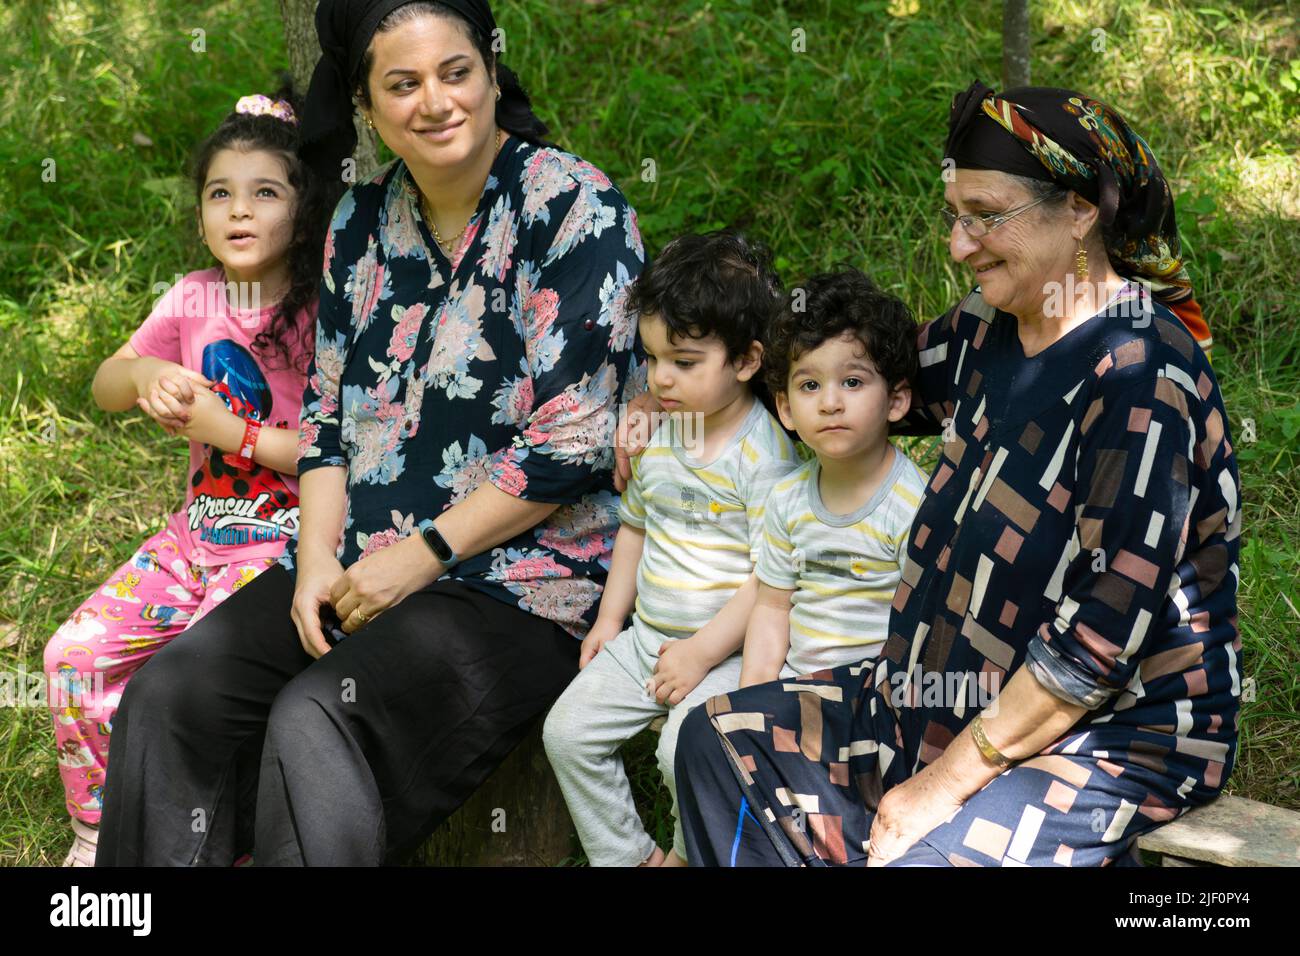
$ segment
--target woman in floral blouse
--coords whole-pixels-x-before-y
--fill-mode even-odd
[[[486,778],[575,674],[579,641],[595,615],[617,525],[610,444],[618,404],[644,385],[623,298],[645,261],[635,213],[601,170],[550,145],[516,78],[493,54],[495,23],[485,2],[322,2],[316,16],[322,50],[303,124],[313,163],[337,174],[352,151],[351,96],[398,159],[347,194],[336,210],[326,248],[315,361],[305,394],[300,440],[301,530],[282,560],[144,667],[122,702],[113,736],[99,857],[100,864],[229,864],[251,846],[254,792],[257,864],[378,864],[411,851]]]

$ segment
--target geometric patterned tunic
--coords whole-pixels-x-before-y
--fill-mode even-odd
[[[883,792],[933,762],[1023,663],[1051,693],[1091,710],[1059,740],[1004,773],[906,855],[904,863],[1099,865],[1118,860],[1137,835],[1216,795],[1230,773],[1235,754],[1241,682],[1236,607],[1240,513],[1239,482],[1222,398],[1207,360],[1175,316],[1131,284],[1105,310],[1032,358],[1023,354],[1014,317],[988,307],[977,291],[919,332],[921,370],[910,425],[914,433],[943,433],[943,450],[913,525],[904,575],[895,597],[888,641],[879,660],[813,675],[812,682],[766,685],[710,701],[709,712],[735,758],[745,794],[788,862],[864,862],[872,813]],[[772,727],[800,738],[799,754],[774,749]]]

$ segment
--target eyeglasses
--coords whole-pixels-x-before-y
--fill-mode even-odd
[[[941,211],[944,221],[950,233],[954,223],[960,222],[965,232],[972,238],[978,238],[983,236],[1029,209],[1044,201],[1047,197],[1043,197],[1030,203],[1000,214],[966,215],[959,216],[952,210],[946,207]]]

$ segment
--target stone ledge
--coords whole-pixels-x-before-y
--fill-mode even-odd
[[[1209,804],[1193,809],[1180,817],[1138,838],[1138,846],[1141,850],[1161,856],[1164,865],[1201,865],[1291,867],[1300,866],[1300,812],[1272,806],[1236,796],[1222,796]]]

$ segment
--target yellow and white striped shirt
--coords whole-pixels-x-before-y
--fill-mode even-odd
[[[763,535],[765,502],[773,485],[800,464],[794,445],[776,420],[757,399],[725,448],[709,463],[688,456],[679,439],[677,423],[670,419],[657,429],[642,454],[633,461],[632,476],[620,505],[620,519],[647,532],[638,571],[634,625],[641,636],[688,638],[713,618],[754,570]]]
[[[901,574],[911,525],[928,480],[906,455],[894,448],[894,464],[878,490],[859,510],[847,515],[833,514],[825,507],[819,489],[820,465],[815,459],[776,484],[768,503],[762,548],[757,565],[758,579],[774,588],[793,590],[787,663],[800,675],[877,656],[887,638],[890,608]]]

